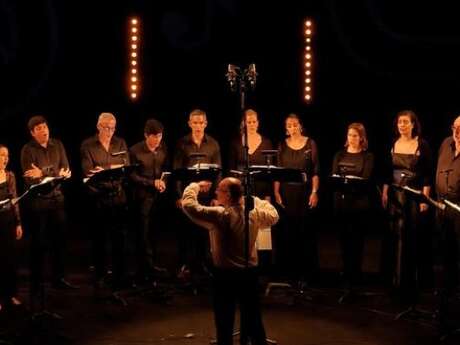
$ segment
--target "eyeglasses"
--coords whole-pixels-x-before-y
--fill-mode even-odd
[[[454,132],[456,132],[460,131],[460,126],[451,126],[451,130]]]
[[[116,128],[116,127],[103,126],[99,127],[103,130],[111,132],[114,132]]]

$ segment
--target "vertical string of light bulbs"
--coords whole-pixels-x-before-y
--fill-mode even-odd
[[[311,19],[306,19],[304,22],[304,58],[304,86],[304,99],[307,103],[311,103],[313,100],[313,82],[312,84],[313,76],[313,47],[312,43],[313,33],[313,23]]]
[[[128,32],[128,45],[129,59],[128,88],[128,92],[130,99],[134,101],[139,98],[140,88],[140,75],[139,56],[141,36],[140,25],[140,20],[136,17],[132,17],[129,19]]]

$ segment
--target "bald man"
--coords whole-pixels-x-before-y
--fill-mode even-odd
[[[448,300],[451,296],[459,283],[459,269],[458,262],[459,258],[458,253],[460,246],[460,214],[451,209],[447,209],[443,212],[439,212],[439,221],[442,231],[442,251],[444,258],[444,288],[443,301],[440,310],[442,332],[449,332],[450,311],[446,309],[449,305]],[[436,191],[439,199],[446,199],[460,205],[460,116],[458,116],[453,123],[451,127],[452,135],[444,140],[439,150],[436,177]]]
[[[214,301],[213,301],[217,340],[219,345],[233,344],[232,334],[236,304],[239,301],[241,314],[241,335],[243,339],[250,338],[253,345],[267,345],[261,314],[258,293],[258,279],[256,270],[257,262],[257,252],[255,244],[259,229],[270,227],[278,221],[278,214],[275,208],[267,201],[254,197],[254,206],[249,215],[249,259],[246,268],[245,249],[245,228],[243,190],[240,180],[233,178],[225,178],[219,183],[215,193],[218,206],[204,206],[198,202],[198,193],[208,191],[210,182],[204,181],[197,183],[191,183],[184,191],[182,199],[182,208],[189,218],[209,232],[213,269]]]

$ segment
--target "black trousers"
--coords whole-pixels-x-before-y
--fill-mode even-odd
[[[313,281],[318,273],[319,269],[318,236],[317,231],[318,226],[317,221],[317,214],[315,209],[306,209],[298,214],[293,214],[285,213],[279,224],[272,228],[273,234],[273,245],[276,274],[288,279]]]
[[[94,212],[93,245],[92,251],[94,256],[95,274],[96,281],[101,279],[107,274],[107,247],[110,240],[111,248],[111,260],[113,268],[113,282],[115,287],[119,284],[124,277],[125,273],[125,252],[126,232],[127,210],[125,202],[112,201],[110,198],[96,199]]]
[[[176,224],[178,239],[178,258],[180,266],[184,265],[188,266],[193,277],[197,273],[203,271],[203,265],[206,265],[209,261],[208,255],[209,251],[209,233],[201,227],[195,224],[186,216],[182,210],[177,210],[176,217]]]
[[[44,284],[45,261],[46,253],[50,247],[52,270],[52,280],[56,281],[64,277],[65,273],[66,228],[66,218],[65,207],[63,198],[44,198],[36,197],[32,202],[32,207],[31,212],[32,220],[30,232],[31,234],[31,253],[30,257],[31,277],[31,289],[32,293],[38,293],[40,284]]]
[[[16,272],[17,268],[16,251],[16,223],[13,209],[0,211],[0,304],[9,301],[11,297],[15,296],[17,292],[17,277]]]
[[[389,207],[390,225],[390,230],[384,238],[383,247],[383,256],[382,261],[384,277],[388,285],[399,289],[403,297],[409,302],[414,302],[418,287],[420,286],[422,273],[428,271],[424,266],[432,265],[423,258],[431,255],[430,251],[422,241],[428,241],[426,233],[428,230],[425,225],[428,221],[428,213],[422,213],[418,210],[420,206],[418,202],[404,193],[399,191],[393,191]]]
[[[446,211],[438,214],[438,218],[441,229],[441,243],[442,261],[444,270],[443,279],[443,285],[446,290],[451,291],[455,289],[459,284],[459,259],[460,237],[460,216],[450,209],[446,209]]]
[[[443,273],[442,286],[440,296],[440,303],[439,307],[440,315],[440,327],[449,327],[448,325],[455,317],[455,312],[451,306],[450,300],[455,294],[456,289],[459,285],[460,265],[459,259],[460,237],[460,215],[451,209],[446,209],[445,212],[438,212],[437,219],[440,226],[441,238],[441,246],[440,250],[442,254]]]
[[[157,244],[159,220],[155,217],[158,215],[158,200],[156,195],[149,195],[144,198],[137,200],[137,210],[135,222],[136,222],[136,243],[137,267],[137,275],[142,276],[151,273],[157,260]]]
[[[367,224],[366,212],[356,212],[344,210],[337,210],[337,218],[339,229],[342,258],[343,263],[344,277],[347,284],[354,286],[360,282],[361,274],[361,269],[363,257],[365,235]]]
[[[214,268],[213,273],[213,283],[214,293],[213,302],[214,314],[218,345],[233,345],[233,331],[236,306],[239,303],[240,311],[240,320],[241,344],[246,344],[249,338],[252,345],[267,345],[265,331],[263,324],[258,289],[258,276],[255,268],[243,269],[228,269]]]

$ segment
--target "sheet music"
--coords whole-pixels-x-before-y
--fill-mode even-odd
[[[124,164],[114,164],[116,165],[111,165],[109,168],[100,170],[100,171],[95,172],[91,174],[92,175],[84,178],[83,179],[83,183],[87,183],[91,178],[98,174],[107,170],[115,170],[125,166]]]
[[[450,201],[446,199],[444,199],[443,202],[447,205],[454,209],[458,212],[460,212],[460,205],[457,204]]]
[[[280,167],[273,165],[251,165],[250,168],[255,169],[268,169],[266,168],[273,169],[277,169]]]
[[[162,172],[160,179],[161,181],[165,181],[171,174],[171,172]]]
[[[330,176],[333,176],[331,177],[338,178],[352,179],[359,180],[365,180],[365,178],[359,176],[353,175],[344,175],[334,174]]]
[[[11,203],[11,199],[4,199],[6,200],[1,200],[0,203],[0,207],[1,207],[9,203],[10,201]]]
[[[208,169],[215,168],[215,169],[219,168],[219,166],[218,164],[210,163],[197,163],[187,169]]]
[[[418,195],[422,195],[422,191],[421,190],[417,190],[407,186],[402,187],[403,189],[411,192]]]

